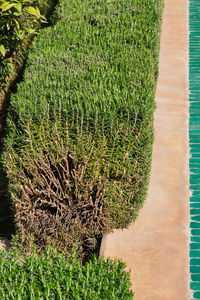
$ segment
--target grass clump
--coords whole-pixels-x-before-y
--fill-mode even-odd
[[[7,136],[4,142],[5,148],[3,158],[4,164],[9,180],[10,195],[15,206],[16,223],[21,243],[36,244],[42,249],[49,242],[66,253],[76,245],[81,255],[91,249],[95,248],[97,238],[113,229],[126,227],[136,216],[145,199],[149,178],[153,137],[153,114],[155,106],[154,99],[158,68],[159,37],[162,1],[148,0],[113,1],[61,0],[54,15],[54,25],[42,30],[34,41],[29,54],[23,80],[18,86],[17,94],[11,96],[11,105],[7,121]]]
[[[20,256],[19,252],[14,250],[7,252],[0,252],[0,268],[1,272],[0,281],[0,297],[5,300],[18,299],[30,300],[37,299],[46,299],[50,300],[59,299],[71,299],[75,300],[82,299],[92,300],[103,299],[133,299],[133,294],[130,288],[130,282],[129,273],[125,272],[124,267],[124,263],[116,260],[112,262],[110,259],[105,260],[94,257],[83,266],[77,259],[75,252],[72,252],[71,259],[67,259],[56,251],[49,248],[38,256],[35,251],[31,256]]]

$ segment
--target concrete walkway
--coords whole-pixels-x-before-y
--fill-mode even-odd
[[[150,184],[147,200],[135,223],[125,230],[116,230],[112,233],[104,237],[101,248],[101,255],[121,258],[127,263],[127,269],[131,269],[131,279],[135,295],[134,300],[190,300],[189,279],[189,206],[189,168],[188,164],[189,158],[188,119],[188,0],[165,0],[165,4],[161,40],[159,76],[156,98],[157,108],[155,115],[155,139],[153,153],[153,160]]]

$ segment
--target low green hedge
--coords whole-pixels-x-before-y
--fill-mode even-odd
[[[1,272],[0,281],[0,298],[6,300],[14,300],[21,299],[26,300],[44,299],[53,300],[57,299],[61,300],[68,299],[78,300],[120,299],[124,299],[129,300],[133,299],[133,294],[130,288],[130,282],[129,273],[124,271],[125,264],[120,261],[115,261],[99,259],[95,257],[83,266],[77,259],[75,253],[73,253],[71,259],[67,259],[61,254],[48,248],[49,249],[38,256],[35,252],[30,256],[21,257],[18,252],[14,251],[4,252],[0,251],[0,268]]]
[[[135,218],[146,196],[150,171],[153,135],[153,114],[155,106],[154,100],[158,68],[159,40],[162,0],[117,0],[113,1],[101,0],[61,0],[54,15],[54,25],[41,31],[30,49],[23,80],[18,86],[18,92],[11,97],[11,104],[7,121],[7,135],[4,142],[5,148],[3,159],[9,182],[9,191],[16,210],[16,223],[21,241],[30,246],[36,244],[41,248],[50,243],[67,253],[75,246],[82,253],[96,247],[96,239],[114,228],[124,228]]]

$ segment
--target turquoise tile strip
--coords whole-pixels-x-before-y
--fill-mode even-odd
[[[190,167],[190,188],[191,192],[190,203],[190,213],[191,219],[190,226],[191,232],[190,255],[190,278],[191,300],[200,299],[200,0],[189,0],[189,27],[190,31],[189,40],[189,87],[190,93],[189,98],[190,106],[189,111],[190,115],[189,126],[190,159],[189,163]]]

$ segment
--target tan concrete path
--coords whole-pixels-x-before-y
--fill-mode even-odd
[[[117,230],[103,238],[101,249],[101,255],[121,258],[127,263],[127,269],[131,269],[131,279],[135,295],[134,300],[190,300],[189,283],[189,171],[188,112],[188,0],[165,0],[165,5],[162,28],[160,58],[159,77],[156,96],[157,108],[155,115],[155,139],[153,153],[153,160],[150,184],[147,200],[135,223],[124,231]]]

